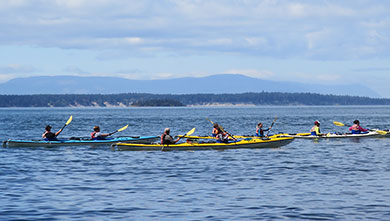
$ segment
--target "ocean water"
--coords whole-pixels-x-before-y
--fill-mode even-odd
[[[87,146],[49,148],[45,147],[0,148],[0,220],[221,220],[278,220],[282,219],[303,220],[390,220],[390,138],[370,138],[350,139],[295,140],[286,146],[272,149],[248,149],[217,151],[138,151],[114,151],[108,146],[93,147]],[[346,132],[348,127],[337,127],[331,123],[336,120],[350,125],[354,119],[359,119],[363,127],[386,129],[390,128],[390,106],[368,106],[274,107],[266,106],[261,107],[194,107],[172,108],[10,108],[0,109],[0,137],[2,141],[12,138],[29,139],[39,139],[46,124],[51,124],[54,131],[60,129],[72,114],[74,120],[61,132],[60,138],[88,136],[94,125],[99,125],[103,132],[112,132],[129,123],[129,128],[117,134],[119,136],[160,135],[165,127],[170,127],[172,135],[185,133],[196,126],[196,135],[209,135],[213,126],[205,118],[219,123],[232,134],[254,135],[256,123],[261,122],[267,127],[278,117],[271,133],[285,132],[289,133],[308,132],[316,119],[320,121],[322,132]]]

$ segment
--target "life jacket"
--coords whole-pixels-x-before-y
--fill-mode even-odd
[[[310,131],[311,133],[311,135],[316,135],[320,134],[320,128],[316,125],[312,127]]]
[[[362,133],[361,127],[359,125],[355,124],[353,125],[348,129],[350,129],[352,134],[358,134]]]
[[[219,136],[217,135],[224,133],[218,128],[213,128],[212,135],[215,137]]]
[[[100,136],[96,136],[96,134],[99,132],[93,131],[95,132],[91,132],[91,139],[94,140],[105,140],[105,137]]]
[[[50,132],[45,132],[45,140],[48,141],[58,141],[58,140],[55,135],[54,133]]]
[[[171,136],[169,135],[168,135],[164,133],[161,135],[161,144],[173,144],[175,143],[168,140],[165,140],[166,135],[167,136]]]
[[[264,137],[264,130],[261,128],[257,128],[256,132],[256,136],[263,137]]]

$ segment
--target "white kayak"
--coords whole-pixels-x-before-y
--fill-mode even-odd
[[[374,137],[382,137],[385,136],[380,134],[374,130],[372,131],[370,131],[367,133],[354,134],[350,133],[331,133],[323,134],[319,136],[308,134],[303,134],[305,135],[299,134],[289,134],[285,136],[290,136],[296,138],[308,139],[327,138],[355,138]]]

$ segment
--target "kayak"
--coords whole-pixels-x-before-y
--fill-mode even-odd
[[[166,145],[156,144],[139,144],[121,143],[117,143],[112,145],[113,149],[122,150],[120,151],[128,150],[132,151],[151,150],[162,150],[166,151],[177,150],[220,150],[229,149],[260,148],[275,148],[283,146],[288,144],[292,142],[294,138],[292,137],[282,137],[284,138],[260,139],[251,139],[249,138],[236,141],[230,141],[227,143],[219,143],[214,141],[208,142],[190,142],[175,144]]]
[[[356,134],[348,133],[331,133],[323,134],[319,136],[308,134],[303,134],[305,135],[299,134],[286,134],[286,136],[290,136],[296,138],[308,139],[327,138],[354,138],[373,137],[382,137],[384,136],[375,131],[370,131],[367,133]]]
[[[248,139],[246,138],[255,139],[266,139],[266,137],[253,136],[247,135],[234,135],[234,138],[239,139]],[[185,138],[192,139],[214,139],[216,140],[218,138],[211,136],[184,136]],[[288,137],[286,136],[291,137],[288,134],[284,133],[279,133],[281,134],[275,134],[267,137],[273,139],[271,138]],[[301,133],[301,135],[308,135],[311,133]],[[229,140],[233,140],[230,136],[229,139]],[[181,136],[183,135],[178,135]]]
[[[3,142],[3,147],[26,147],[49,146],[66,146],[89,145],[104,145],[111,144],[119,142],[128,143],[150,143],[155,142],[159,140],[159,136],[142,136],[138,137],[119,137],[110,139],[100,140],[83,139],[77,138],[73,138],[66,140],[53,141],[35,140],[14,140],[10,139]]]

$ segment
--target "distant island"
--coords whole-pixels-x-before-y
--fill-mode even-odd
[[[131,106],[138,107],[172,107],[185,106],[184,104],[176,100],[166,99],[152,99],[150,100],[140,100],[135,102],[131,104]]]
[[[108,94],[61,94],[55,95],[51,94],[31,95],[0,95],[0,107],[123,107],[168,106],[195,106],[218,105],[390,105],[390,99],[372,98],[355,96],[327,95],[312,93],[292,93],[270,92],[261,92],[259,93],[218,94],[180,94],[182,95],[164,94],[134,93]]]
[[[341,95],[358,96],[362,96],[374,98],[382,98],[379,94],[370,88],[363,84],[353,84],[325,85],[314,83],[307,84],[296,82],[274,81],[250,77],[238,74],[218,74],[205,77],[187,77],[167,79],[143,80],[133,80],[116,77],[106,77],[92,76],[88,77],[72,76],[41,76],[21,78],[16,78],[0,84],[0,94],[17,95],[33,94],[37,95],[42,94],[114,94],[131,93],[168,94],[235,94],[251,92],[255,93],[268,92],[295,93],[311,93]]]

